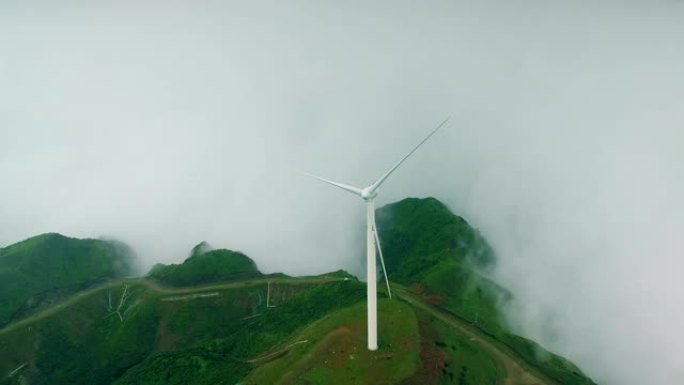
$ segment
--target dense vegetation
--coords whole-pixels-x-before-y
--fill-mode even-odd
[[[278,307],[266,307],[267,283],[253,284],[249,282],[225,285],[200,294],[193,289],[163,290],[145,280],[135,279],[100,288],[82,297],[65,311],[60,311],[32,321],[29,326],[0,331],[0,351],[4,352],[0,364],[0,373],[11,373],[14,369],[27,364],[19,377],[0,379],[0,384],[20,383],[22,378],[33,384],[81,383],[94,384],[109,384],[118,379],[117,384],[194,384],[236,383],[254,367],[247,361],[283,341],[293,332],[332,311],[356,303],[364,298],[364,284],[354,280],[322,279],[316,284],[301,280],[275,281],[270,284],[271,296],[277,297]]]
[[[19,312],[23,315],[42,303],[54,300],[54,296],[60,297],[101,281],[131,274],[133,259],[131,250],[121,242],[90,239],[79,240],[56,234],[43,234],[9,246],[0,250],[0,326],[17,317]]]
[[[312,287],[300,294],[294,296],[275,309],[260,308],[259,316],[254,318],[234,320],[232,327],[225,322],[210,322],[212,329],[221,324],[227,333],[219,331],[214,332],[213,338],[201,342],[187,349],[179,349],[172,352],[152,355],[138,365],[129,370],[116,384],[150,384],[148,385],[238,383],[254,366],[250,361],[272,348],[281,344],[295,331],[322,317],[333,310],[343,308],[362,300],[365,296],[365,286],[357,281],[340,281]],[[207,321],[193,317],[185,321],[188,324],[179,327],[191,327],[190,323]]]
[[[211,250],[204,242],[194,247],[189,257],[181,264],[164,265],[159,263],[153,267],[147,277],[168,285],[183,286],[213,282],[253,278],[261,275],[254,261],[242,253],[225,249]]]
[[[495,253],[485,239],[462,218],[455,215],[442,203],[433,198],[420,199],[408,198],[380,209],[377,214],[378,228],[383,244],[389,279],[411,287],[429,302],[479,326],[483,331],[522,357],[531,365],[537,367],[546,375],[563,384],[589,384],[593,383],[572,363],[543,349],[534,342],[513,334],[508,329],[498,308],[510,300],[510,293],[483,275],[489,270],[495,261]]]
[[[594,384],[571,363],[508,331],[497,306],[509,300],[512,295],[485,276],[495,261],[495,254],[484,238],[463,219],[454,215],[440,201],[429,199],[409,199],[381,208],[376,214],[395,299],[379,298],[379,350],[370,353],[366,348],[365,285],[343,270],[318,276],[293,278],[282,274],[262,275],[252,260],[237,251],[211,249],[205,242],[196,246],[182,265],[156,265],[146,278],[127,278],[91,288],[0,330],[0,385],[69,383],[130,385],[171,384],[379,384],[520,384],[524,376],[536,383]],[[108,276],[106,271],[87,264],[104,259],[110,246],[122,253],[126,248],[115,243],[84,242],[104,248],[94,250],[57,235],[45,235],[0,250],[0,263],[9,257],[5,271],[28,269],[15,261],[37,261],[33,267],[43,266],[41,280],[54,286],[83,284],[88,271],[98,273],[88,278]],[[39,263],[49,255],[72,264],[84,258],[80,253],[89,257],[73,271],[54,261]],[[125,274],[128,262],[120,264],[108,274]]]

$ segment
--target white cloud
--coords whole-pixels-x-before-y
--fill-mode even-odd
[[[287,3],[224,2],[48,3],[6,1],[0,7],[0,243],[8,244],[41,232],[57,231],[76,236],[114,235],[134,245],[149,265],[158,261],[180,261],[199,240],[249,253],[264,270],[309,273],[344,268],[361,271],[363,207],[355,200],[297,174],[299,168],[358,185],[372,181],[445,116],[453,115],[452,123],[383,186],[381,204],[405,197],[435,195],[481,229],[501,255],[496,277],[514,292],[520,303],[510,318],[520,330],[572,359],[603,384],[672,383],[684,366],[678,359],[684,337],[676,328],[684,319],[681,309],[684,289],[677,275],[682,265],[678,238],[684,223],[682,170],[684,77],[680,75],[684,56],[683,4],[679,2],[463,2]]]

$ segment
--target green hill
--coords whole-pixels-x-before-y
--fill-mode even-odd
[[[442,203],[433,198],[420,199],[409,198],[380,208],[377,213],[378,229],[381,238],[390,280],[408,286],[426,301],[476,325],[483,332],[520,356],[529,364],[536,367],[547,376],[563,384],[588,384],[592,383],[575,365],[561,357],[548,352],[532,341],[513,334],[509,331],[499,310],[512,297],[509,292],[485,276],[495,261],[494,251],[484,238],[462,218],[455,215]]]
[[[0,331],[0,351],[4,352],[0,362],[1,384],[21,383],[22,379],[32,384],[109,384],[116,380],[120,384],[145,384],[237,383],[252,367],[248,360],[281,341],[299,328],[335,309],[357,302],[363,298],[365,285],[355,280],[282,278],[269,283],[258,280],[224,283],[206,288],[164,288],[144,279],[132,279],[111,284],[88,291],[51,313],[37,315]],[[5,375],[25,364],[20,373],[5,379]],[[270,305],[278,307],[266,308],[268,285],[271,292]]]
[[[155,267],[146,278],[128,278],[91,288],[0,330],[0,385],[29,384],[237,384],[248,385],[297,384],[497,384],[518,385],[541,384],[594,384],[570,362],[509,331],[496,305],[510,299],[510,294],[485,276],[495,260],[493,250],[475,230],[435,199],[406,199],[379,209],[377,215],[392,284],[393,300],[381,292],[378,304],[379,350],[371,352],[366,349],[365,285],[342,270],[314,277],[263,276],[248,256],[227,250],[213,250],[205,244],[197,245],[183,264]]]
[[[261,275],[255,263],[248,257],[242,253],[224,249],[210,250],[207,244],[203,242],[194,247],[190,255],[181,265],[168,265],[158,264],[153,267],[147,277],[164,284],[176,286],[183,286],[213,282],[234,280],[257,277]]]
[[[0,249],[0,325],[6,324],[11,319],[20,317],[39,307],[97,282],[132,274],[133,253],[127,246],[119,242],[90,239],[80,240],[66,237],[59,234],[43,234]]]

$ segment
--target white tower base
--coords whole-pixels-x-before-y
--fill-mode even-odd
[[[377,288],[376,255],[375,236],[374,232],[375,214],[374,199],[367,200],[367,309],[368,331],[368,350],[373,351],[378,349],[377,340]]]

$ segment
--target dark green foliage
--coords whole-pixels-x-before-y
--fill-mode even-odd
[[[458,382],[459,385],[467,385],[470,383],[467,381],[468,375],[468,367],[466,366],[461,366]]]
[[[239,252],[222,249],[203,252],[199,252],[201,244],[194,248],[191,256],[179,265],[168,265],[156,264],[149,273],[148,277],[168,285],[177,286],[182,286],[221,281],[227,281],[257,277],[261,275],[255,264],[250,258]]]
[[[497,309],[498,304],[510,298],[510,293],[477,272],[473,265],[485,270],[492,267],[495,262],[494,252],[482,236],[463,219],[452,214],[446,206],[434,198],[419,199],[410,198],[382,207],[378,212],[378,227],[383,245],[390,280],[409,286],[416,285],[427,294],[435,294],[434,300],[438,304],[466,319],[475,321],[476,316],[479,323],[494,331],[504,330]]]
[[[321,281],[315,284],[290,279],[272,284],[272,291],[280,291],[286,295],[277,308],[267,308],[259,296],[265,294],[266,284],[234,285],[202,292],[217,294],[204,297],[192,297],[198,293],[190,289],[162,290],[144,280],[131,280],[101,288],[81,297],[67,308],[33,321],[28,325],[0,334],[0,375],[5,375],[26,362],[32,363],[20,373],[31,384],[110,384],[123,376],[122,383],[190,383],[217,384],[229,379],[235,383],[252,367],[247,361],[287,339],[292,333],[333,310],[351,305],[365,298],[364,285],[357,281]],[[122,318],[109,307],[109,295],[115,309],[125,291],[127,295],[121,310]],[[8,384],[21,383],[17,378],[4,380]]]
[[[69,293],[105,279],[114,278],[132,274],[133,253],[127,246],[119,242],[90,239],[79,240],[56,234],[43,234],[4,248],[0,250],[0,325],[7,323],[17,311],[33,296],[37,296],[33,302],[40,302],[40,295],[44,297],[52,290],[60,288],[69,288],[65,293]]]
[[[428,265],[432,262],[427,260],[433,254],[447,250],[456,257],[470,261],[478,268],[486,269],[495,263],[495,254],[485,239],[462,218],[455,215],[441,202],[433,198],[420,199],[416,198],[408,198],[398,202],[387,205],[378,210],[376,216],[389,276],[400,282],[407,283],[394,277],[408,278],[410,274],[404,269],[411,268],[416,270],[416,265]]]
[[[479,343],[458,329],[438,319],[430,317],[429,313],[422,311],[417,311],[420,321],[421,338],[423,339],[423,366],[441,368],[441,379],[438,384],[458,384],[483,385],[504,383],[506,379],[506,371],[496,357]],[[429,383],[421,378],[417,378],[406,384],[418,384]],[[426,349],[426,343],[433,349]]]
[[[284,341],[293,333],[334,310],[344,308],[362,300],[365,296],[365,286],[357,281],[350,281],[332,282],[313,287],[292,298],[277,308],[269,309],[260,316],[243,322],[239,327],[232,328],[233,332],[229,335],[222,338],[207,341],[185,350],[154,355],[128,371],[115,385],[143,384],[147,385],[164,384],[236,384],[253,368],[247,360],[254,358]]]
[[[77,383],[82,381],[89,384],[109,384],[129,367],[139,362],[146,357],[154,346],[159,317],[152,309],[140,308],[126,316],[125,323],[115,316],[107,318],[99,322],[80,315],[76,320],[62,319],[54,320],[61,326],[44,324],[40,329],[40,346],[35,364],[46,384],[61,383]],[[75,330],[69,323],[76,322],[91,323],[90,327]]]
[[[463,219],[452,214],[445,205],[433,198],[420,199],[410,198],[383,207],[377,212],[378,226],[390,280],[410,286],[425,296],[427,300],[464,319],[476,323],[481,330],[509,348],[530,364],[548,376],[564,384],[594,384],[581,371],[568,361],[546,351],[537,344],[509,332],[498,309],[503,304],[511,299],[511,293],[482,275],[492,267],[496,260],[494,252],[484,238]]]
[[[251,360],[267,353],[279,352],[312,323],[330,316],[331,312],[351,306],[365,299],[365,285],[343,270],[301,280],[281,274],[262,275],[252,260],[238,252],[211,249],[206,243],[199,243],[184,263],[177,265],[157,265],[148,274],[153,280],[178,288],[159,286],[147,279],[128,279],[86,292],[45,315],[0,331],[0,377],[27,363],[14,377],[1,377],[0,384],[30,383],[35,384],[72,383],[132,385],[137,384],[237,384],[255,368]],[[446,323],[435,321],[421,332],[434,340],[434,349],[424,351],[426,358],[435,353],[443,364],[437,371],[440,383],[483,384],[495,383],[505,376],[495,356],[501,352],[522,358],[520,365],[533,368],[563,384],[593,384],[573,364],[544,350],[533,342],[509,333],[497,308],[511,298],[509,293],[482,274],[495,264],[494,252],[479,233],[436,199],[405,199],[377,210],[377,218],[390,279],[410,287],[426,302],[470,322],[498,347],[484,349]],[[69,256],[122,254],[122,247],[113,243],[91,245],[95,251],[66,245],[73,240],[56,235],[46,235],[0,250],[0,294],[9,296],[24,289],[24,281],[14,280],[16,272],[26,275],[38,267],[47,267],[34,275],[44,285],[80,285],[86,271],[94,278],[128,273],[128,264],[119,270],[115,264],[108,270],[91,260],[70,260]],[[58,257],[41,264],[41,248]],[[128,294],[119,314],[114,310],[127,289]],[[270,286],[270,304],[278,307],[266,307],[266,294]],[[216,284],[197,288],[191,286],[211,282]]]

